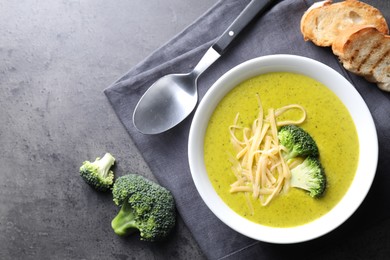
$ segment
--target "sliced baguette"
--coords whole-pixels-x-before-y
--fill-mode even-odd
[[[389,32],[388,26],[384,17],[379,10],[372,6],[356,0],[347,0],[342,2],[334,3],[330,0],[326,0],[324,1],[315,3],[305,12],[301,19],[300,28],[305,41],[312,41],[315,45],[326,47],[332,45],[336,38],[342,34],[344,30],[352,26],[361,25],[370,25],[376,28],[381,32],[385,34]]]
[[[338,56],[346,69],[361,76],[367,76],[372,75],[375,68],[377,66],[389,55],[390,47],[390,38],[377,30],[375,27],[369,26],[357,26],[346,30],[343,33],[340,37],[336,38],[332,46],[333,53]]]
[[[384,90],[390,91],[390,36],[382,33],[372,26],[355,26],[343,31],[342,35],[335,40],[332,46],[333,53],[338,56],[344,67],[348,70],[358,75],[363,76],[368,80],[372,82],[378,83],[378,87]]]

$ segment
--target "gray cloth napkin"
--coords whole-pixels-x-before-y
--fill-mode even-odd
[[[275,245],[252,240],[237,233],[218,220],[202,201],[192,181],[187,158],[187,144],[192,115],[174,129],[159,135],[144,135],[136,131],[132,123],[132,114],[135,106],[142,95],[153,82],[162,76],[174,72],[189,72],[196,64],[205,52],[244,8],[250,0],[221,0],[186,29],[160,48],[106,89],[105,93],[116,113],[142,154],[158,181],[172,192],[176,200],[178,211],[206,256],[210,259],[244,259],[248,257],[280,258],[302,256],[301,252],[305,252],[306,257],[317,255],[323,250],[328,250],[345,239],[352,239],[358,230],[363,233],[364,227],[375,224],[390,216],[390,176],[387,172],[390,167],[390,109],[389,94],[379,90],[375,85],[345,71],[328,48],[318,47],[309,42],[304,42],[299,29],[300,19],[304,12],[314,1],[290,0],[281,1],[251,24],[238,38],[223,56],[212,65],[200,78],[198,84],[200,99],[214,82],[231,68],[249,59],[270,54],[292,54],[304,56],[320,61],[335,69],[352,82],[367,103],[376,123],[379,139],[379,162],[377,174],[372,189],[363,204],[353,216],[339,228],[327,235],[309,242],[292,245]],[[390,6],[388,1],[367,1],[381,10],[385,14],[390,14]]]

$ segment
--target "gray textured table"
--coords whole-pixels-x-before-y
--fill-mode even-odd
[[[120,175],[130,170],[154,178],[114,113],[102,91],[117,78],[183,29],[214,4],[216,0],[185,1],[181,0],[134,0],[130,1],[74,0],[56,1],[0,1],[0,145],[1,180],[0,185],[0,259],[125,259],[133,257],[139,259],[188,258],[203,258],[197,245],[180,220],[175,233],[169,241],[158,244],[149,244],[141,242],[136,238],[121,239],[113,234],[109,223],[117,211],[109,196],[96,193],[83,183],[78,175],[78,168],[83,160],[96,157],[107,151],[113,152],[118,162],[116,170]]]
[[[68,0],[64,1],[0,1],[0,8],[0,163],[1,167],[0,198],[0,259],[204,259],[196,243],[180,219],[174,233],[167,242],[153,244],[138,241],[138,237],[118,238],[111,229],[110,222],[117,210],[111,200],[110,194],[100,194],[89,188],[78,176],[78,168],[84,159],[93,159],[107,151],[114,154],[118,162],[115,169],[119,176],[127,172],[136,172],[152,178],[152,174],[114,113],[102,91],[112,82],[189,24],[218,0],[179,0],[117,1],[88,0],[84,1]],[[319,256],[319,259],[380,259],[389,254],[390,236],[390,222],[386,221],[369,228],[364,236],[358,236],[329,252]]]

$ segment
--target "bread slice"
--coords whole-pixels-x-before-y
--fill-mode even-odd
[[[300,28],[305,41],[312,41],[315,45],[326,47],[332,45],[336,38],[342,34],[344,30],[352,26],[363,25],[370,25],[376,28],[381,32],[385,34],[389,32],[388,26],[384,17],[379,10],[372,6],[356,0],[347,0],[342,2],[334,3],[330,0],[326,0],[324,1],[315,3],[305,12],[301,19]]]
[[[390,36],[378,31],[374,26],[355,26],[343,31],[343,34],[336,38],[332,46],[333,53],[338,56],[344,67],[348,70],[358,75],[363,76],[368,80],[377,83],[379,88],[389,91],[390,89]]]

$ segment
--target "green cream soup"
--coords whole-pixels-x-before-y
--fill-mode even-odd
[[[322,84],[308,77],[298,74],[282,72],[260,75],[245,81],[229,92],[218,105],[211,118],[205,136],[204,155],[207,172],[214,188],[226,204],[240,215],[256,223],[276,227],[290,227],[304,224],[314,220],[330,211],[340,200],[346,192],[354,177],[359,155],[359,145],[356,129],[349,112],[335,94]],[[307,113],[307,117],[304,123],[299,125],[304,129],[316,140],[320,153],[320,159],[326,173],[328,184],[327,189],[323,197],[318,199],[311,198],[305,191],[292,187],[287,193],[281,194],[272,200],[268,206],[262,206],[259,200],[255,200],[250,196],[255,213],[251,215],[244,193],[229,193],[230,185],[237,180],[231,169],[231,163],[228,156],[236,154],[231,144],[228,128],[232,124],[237,113],[240,113],[240,124],[251,125],[258,114],[258,105],[255,94],[259,94],[265,112],[269,108],[279,108],[291,104],[299,104],[304,107]],[[290,119],[298,117],[293,111],[283,116]]]

